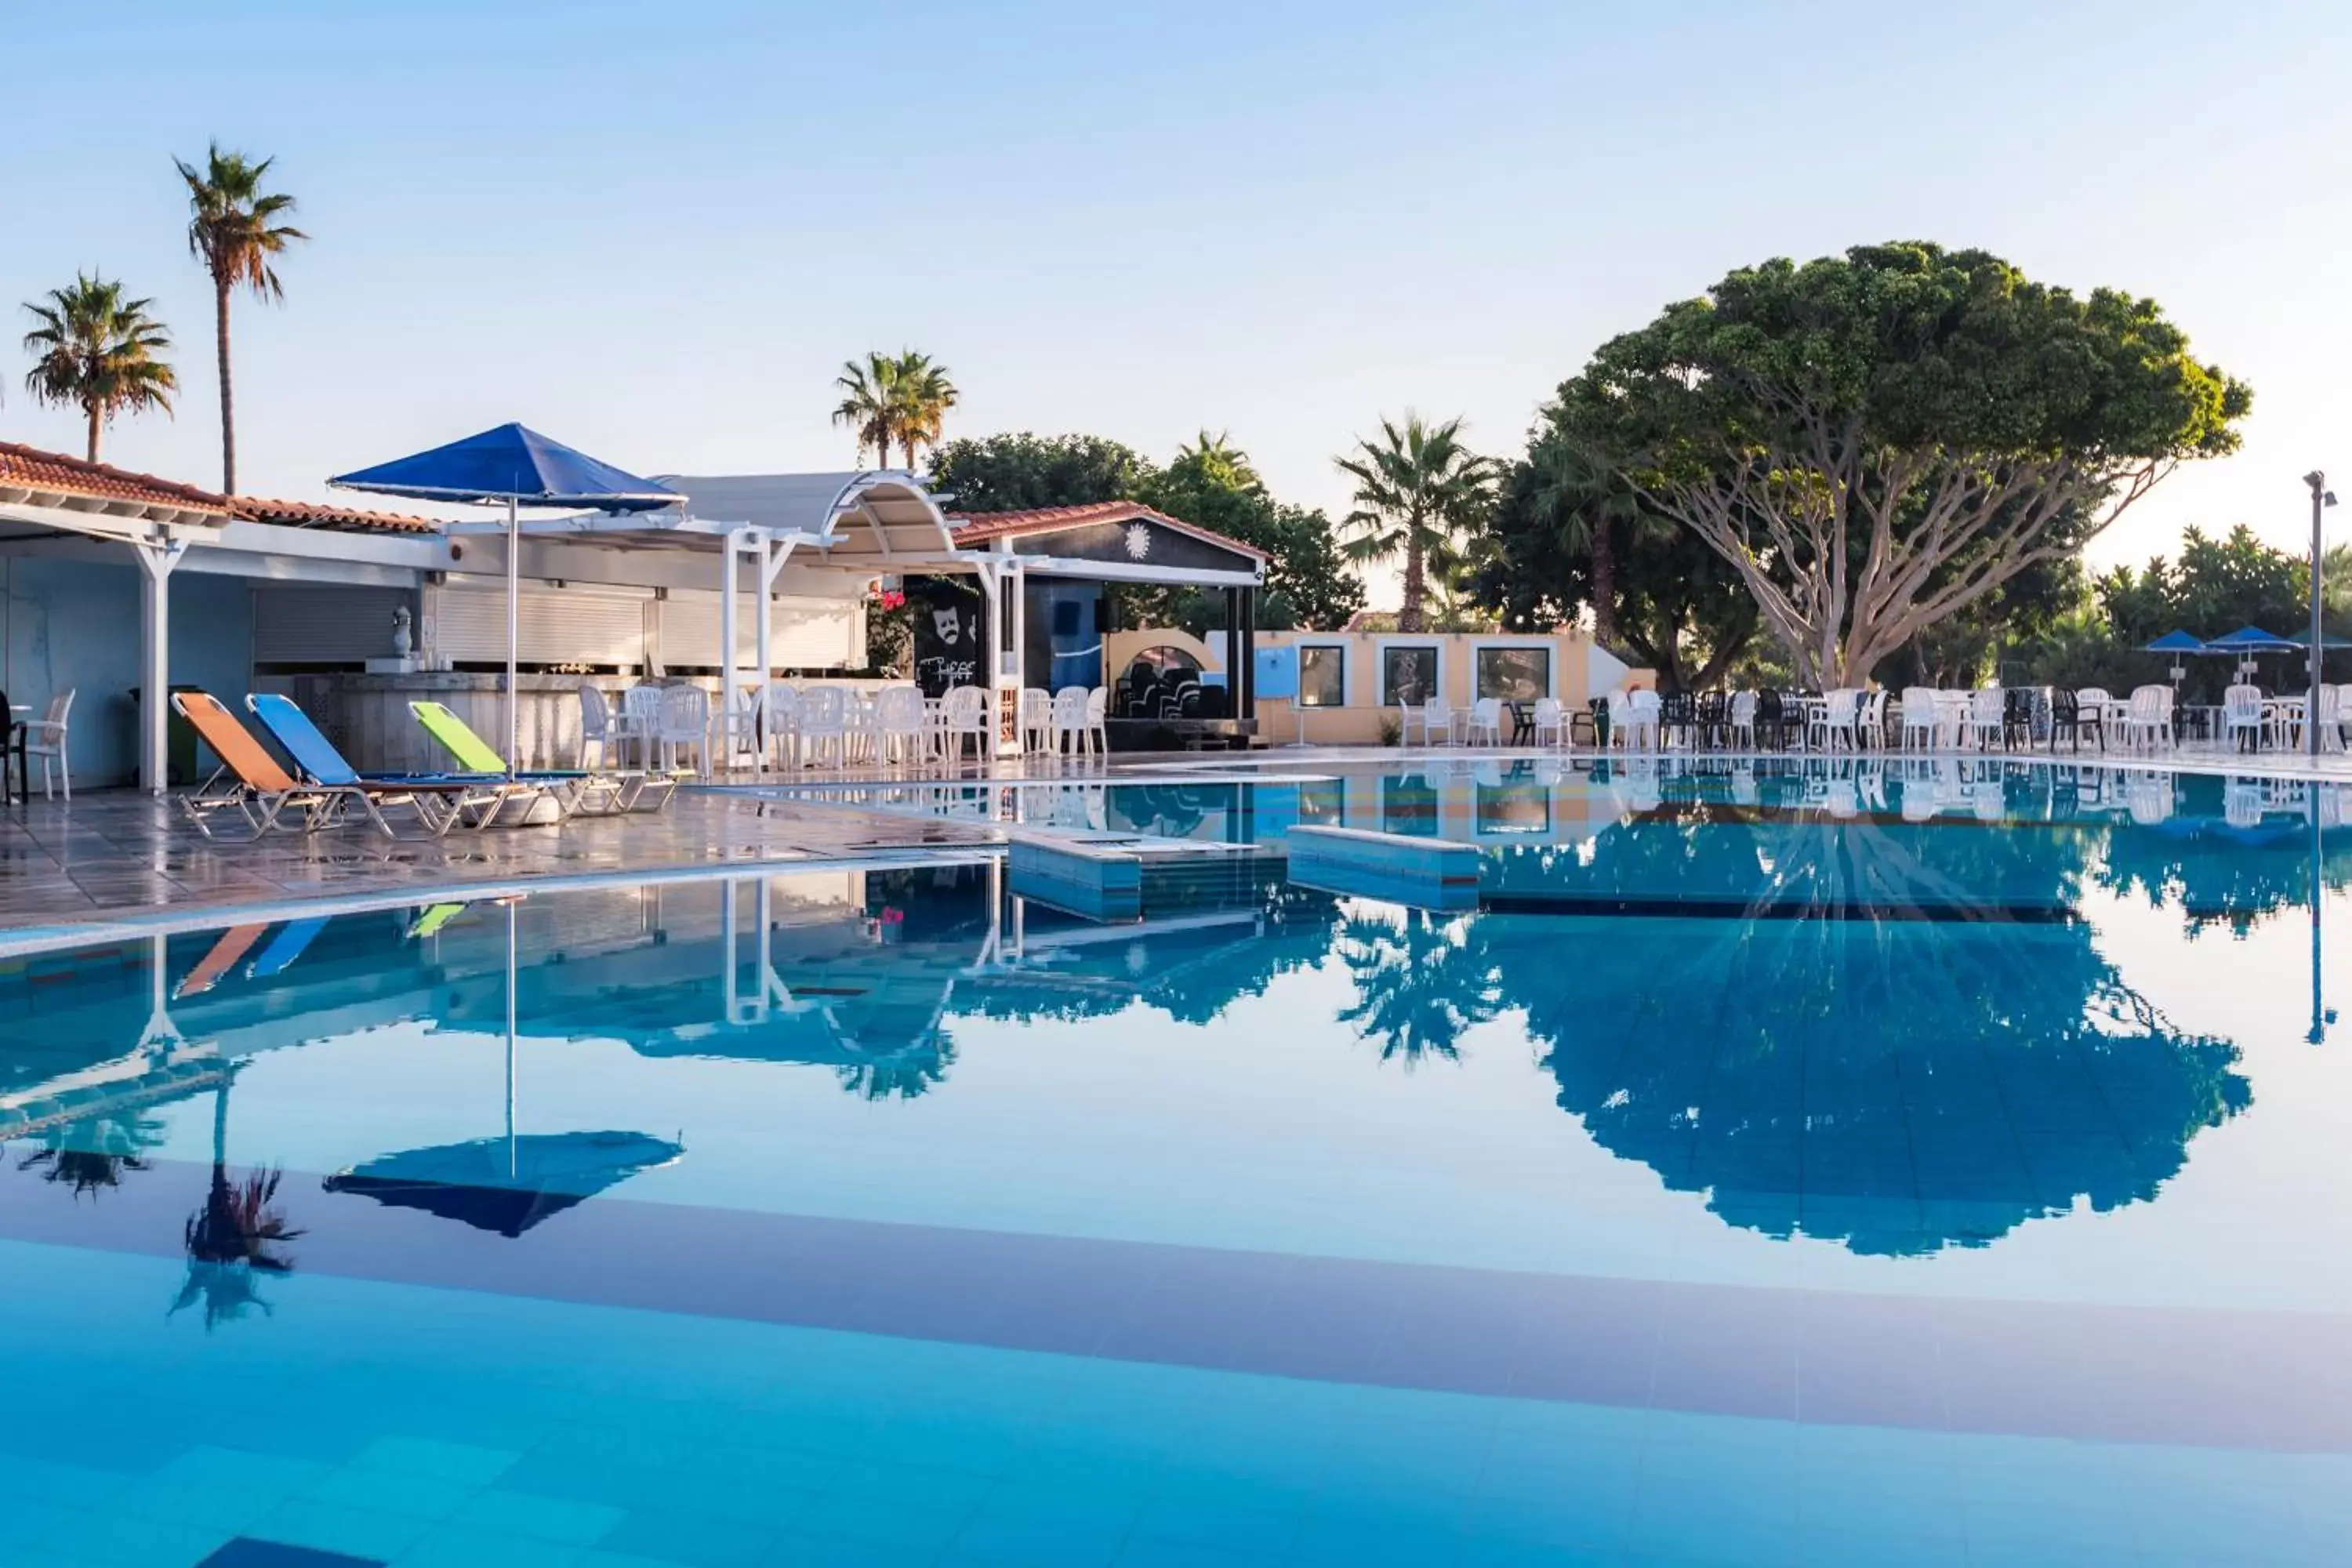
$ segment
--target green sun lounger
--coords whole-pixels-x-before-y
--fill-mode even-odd
[[[509,773],[504,759],[446,705],[428,700],[412,700],[408,707],[425,731],[446,751],[465,775],[511,778],[546,791],[565,816],[576,812],[596,814],[659,809],[673,795],[683,773],[671,773],[536,770]]]

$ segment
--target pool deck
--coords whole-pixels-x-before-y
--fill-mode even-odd
[[[1245,756],[1126,755],[1110,761],[1000,763],[954,777],[914,777],[872,769],[728,779],[723,788],[682,790],[664,813],[574,820],[561,826],[453,833],[440,839],[348,827],[313,835],[278,833],[261,840],[201,837],[171,804],[126,790],[88,791],[73,802],[36,800],[0,808],[0,951],[60,928],[202,916],[208,910],[319,900],[415,901],[446,890],[481,896],[535,883],[650,879],[766,866],[786,868],[856,860],[992,853],[1003,836],[988,825],[860,808],[853,800],[776,799],[756,792],[762,786],[854,785],[877,782],[936,784],[1116,782],[1156,776],[1253,778],[1349,764],[1426,768],[1433,761],[1505,762],[1539,755],[1521,748],[1274,748]],[[2352,784],[2352,756],[2241,755],[2218,748],[2187,748],[2169,755],[1991,753],[1991,758]],[[1872,761],[1986,760],[1986,753],[1872,752]],[[1689,760],[1692,753],[1614,753],[1612,763]],[[1741,753],[1698,753],[1708,763],[1738,763]],[[1589,766],[1595,752],[1548,753]],[[1788,761],[1789,753],[1765,753],[1754,760]]]

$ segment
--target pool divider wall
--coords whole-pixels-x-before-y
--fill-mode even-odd
[[[1360,829],[1309,826],[1291,828],[1286,837],[1290,881],[1324,891],[1373,899],[1443,912],[1475,910],[1479,904],[1481,853],[1476,846]]]
[[[1016,895],[1100,923],[1127,923],[1141,920],[1142,859],[1133,849],[1119,844],[1024,835],[1011,837],[1007,850],[1010,889]]]

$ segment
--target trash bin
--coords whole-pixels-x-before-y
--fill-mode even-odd
[[[195,730],[174,708],[167,713],[165,752],[166,784],[177,787],[193,787],[200,781],[199,746]],[[143,732],[143,712],[142,689],[134,687],[128,694],[142,730],[134,732],[132,753],[135,759],[139,752],[138,733]],[[200,684],[175,684],[169,688],[170,692],[199,692],[205,689]]]

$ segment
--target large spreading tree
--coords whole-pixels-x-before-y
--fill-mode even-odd
[[[1664,515],[1693,532],[1734,567],[1802,680],[1823,687],[1855,685],[1926,628],[1976,604],[2029,568],[2068,557],[2184,461],[2231,452],[2251,398],[2247,387],[2191,356],[2186,336],[2150,301],[2104,288],[2083,297],[2033,281],[1990,253],[1908,243],[1865,247],[1801,265],[1781,259],[1731,273],[1703,297],[1673,305],[1648,326],[1608,342],[1549,413],[1561,436],[1614,465]]]

